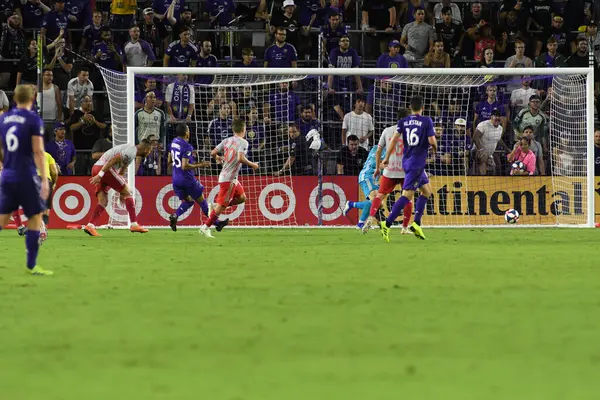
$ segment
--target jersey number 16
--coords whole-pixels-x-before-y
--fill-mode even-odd
[[[409,146],[413,147],[418,145],[419,143],[419,137],[417,133],[418,128],[412,128],[414,129],[406,128],[405,129],[407,141]]]

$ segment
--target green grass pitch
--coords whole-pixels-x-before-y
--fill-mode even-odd
[[[600,231],[579,229],[425,230],[429,240],[422,242],[393,231],[390,245],[383,242],[377,230],[364,236],[353,230],[253,230],[225,229],[213,242],[199,236],[196,230],[154,230],[144,236],[122,231],[103,231],[104,238],[90,238],[81,232],[52,231],[40,254],[39,265],[55,271],[55,277],[34,277],[24,274],[24,242],[14,231],[2,231],[0,242],[0,400],[121,400],[187,399],[226,400],[367,400],[392,399],[433,400],[572,400],[600,398]]]

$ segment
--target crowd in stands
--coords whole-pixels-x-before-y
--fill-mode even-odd
[[[595,69],[600,68],[600,35],[597,24],[600,17],[600,0],[504,0],[485,2],[465,2],[414,0],[154,0],[146,4],[136,0],[91,1],[81,0],[0,0],[0,113],[10,109],[12,89],[18,84],[33,84],[38,88],[36,105],[45,121],[47,145],[64,175],[88,175],[91,166],[111,144],[112,130],[105,83],[98,67],[121,72],[132,66],[199,67],[300,67],[461,68],[586,67],[590,64],[589,49],[593,52]],[[178,122],[191,124],[193,142],[200,158],[223,137],[229,135],[232,118],[243,118],[247,121],[251,155],[270,164],[269,170],[303,175],[317,172],[305,135],[316,128],[323,136],[329,174],[357,175],[371,148],[385,127],[394,124],[398,108],[406,106],[412,91],[401,84],[359,76],[343,77],[325,76],[321,82],[314,77],[278,84],[234,87],[210,87],[213,76],[180,75],[169,77],[160,75],[141,78],[136,83],[135,123],[137,140],[149,139],[155,146],[139,173],[146,175],[169,174],[166,152]],[[434,119],[441,150],[428,161],[432,174],[519,175],[545,175],[560,157],[549,146],[551,78],[536,79],[525,77],[506,81],[496,77],[479,88],[420,88],[428,101],[426,112]],[[595,99],[598,104],[600,71],[596,72]],[[38,43],[42,43],[42,67],[38,66]]]

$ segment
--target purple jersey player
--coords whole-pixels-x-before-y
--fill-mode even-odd
[[[46,208],[45,202],[49,194],[49,187],[43,138],[44,138],[43,122],[39,116],[31,110],[34,98],[33,88],[29,85],[18,85],[14,92],[15,108],[0,116],[0,160],[3,164],[3,168],[0,183],[0,231],[7,224],[12,213],[22,207],[29,221],[26,236],[27,262],[27,271],[33,275],[52,275],[52,271],[47,271],[36,265],[39,247],[40,231],[42,224],[42,215]]]
[[[404,148],[402,165],[406,175],[404,180],[402,196],[394,205],[391,212],[386,220],[381,222],[381,229],[384,240],[389,243],[389,232],[392,224],[400,214],[408,202],[412,201],[415,190],[420,189],[420,195],[416,202],[414,222],[410,225],[410,229],[418,239],[426,240],[421,227],[421,219],[432,190],[425,170],[426,162],[430,145],[435,153],[437,149],[437,143],[431,118],[422,116],[423,106],[423,98],[417,95],[411,99],[411,115],[402,119],[398,122],[397,131],[388,146],[383,164],[387,165],[397,141],[402,137]]]
[[[195,177],[194,173],[194,169],[199,168],[209,167],[211,163],[206,161],[195,163],[194,151],[193,147],[189,144],[190,132],[188,126],[184,124],[178,124],[176,128],[176,137],[170,145],[169,157],[169,162],[172,166],[172,184],[175,193],[182,202],[178,209],[169,218],[170,226],[173,231],[177,231],[177,223],[179,217],[193,207],[194,201],[198,203],[205,216],[209,217],[209,207],[207,202],[203,195],[204,187]],[[229,219],[216,223],[216,227],[219,232],[228,222]]]

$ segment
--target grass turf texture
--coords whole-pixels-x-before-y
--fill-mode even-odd
[[[353,230],[225,230],[213,242],[200,237],[195,230],[154,230],[144,236],[122,231],[103,231],[104,238],[90,238],[81,232],[51,231],[49,241],[41,248],[40,265],[56,272],[54,277],[31,277],[23,272],[24,257],[23,242],[14,231],[1,232],[0,243],[0,398],[13,400],[50,399],[232,399],[288,400],[325,399],[442,399],[446,400],[491,399],[596,399],[600,390],[600,274],[599,231],[551,229],[537,230],[427,230],[428,242],[401,235],[396,227],[390,245],[383,242],[377,230],[364,236]]]

